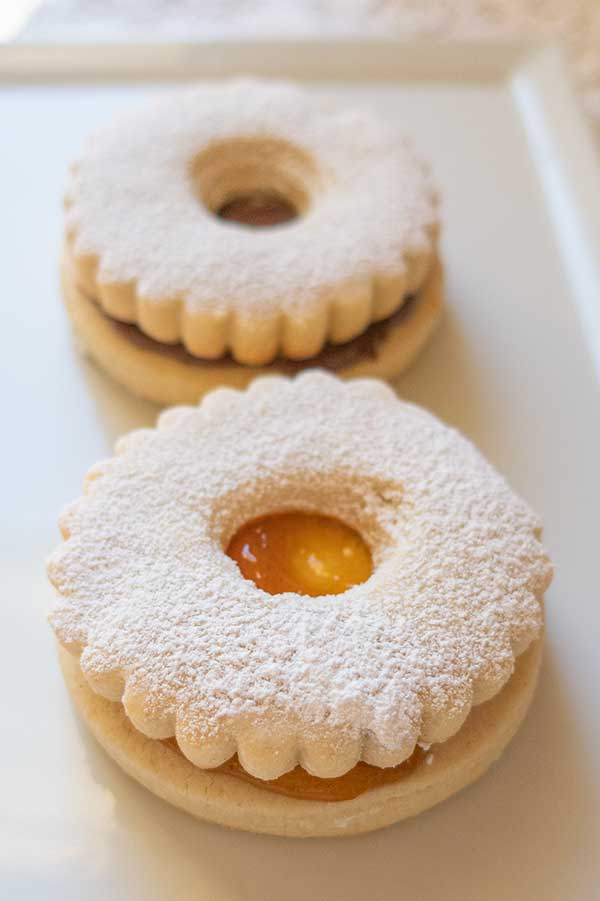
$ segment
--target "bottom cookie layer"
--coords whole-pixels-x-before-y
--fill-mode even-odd
[[[137,327],[115,321],[104,313],[93,299],[88,298],[76,285],[70,261],[65,257],[62,264],[61,275],[64,300],[76,334],[85,352],[118,382],[135,394],[160,404],[195,403],[208,391],[223,385],[239,389],[245,388],[256,376],[271,374],[291,374],[309,367],[326,368],[343,377],[378,377],[391,380],[410,365],[433,331],[442,310],[443,280],[441,265],[437,264],[421,291],[389,319],[371,326],[363,335],[344,345],[331,346],[317,357],[299,364],[281,359],[262,367],[243,366],[228,358],[215,361],[207,361],[192,357],[179,346],[163,345],[145,336]]]
[[[201,819],[252,832],[299,837],[340,836],[372,831],[421,812],[445,799],[478,778],[499,756],[522,722],[535,690],[542,654],[541,639],[519,657],[512,677],[496,697],[472,710],[466,722],[457,734],[447,742],[436,746],[401,780],[369,790],[351,800],[336,802],[300,800],[279,795],[219,772],[199,769],[166,743],[146,738],[131,725],[120,703],[109,702],[92,691],[81,673],[77,660],[60,647],[59,656],[65,681],[75,705],[95,737],[113,759],[131,776],[161,798]]]

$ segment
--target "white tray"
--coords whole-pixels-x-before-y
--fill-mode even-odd
[[[69,48],[6,47],[0,53],[0,237],[3,305],[3,438],[1,655],[6,675],[1,684],[0,896],[13,899],[209,899],[213,901],[440,899],[578,899],[597,898],[600,881],[599,664],[600,608],[596,568],[600,515],[600,424],[597,374],[600,370],[600,174],[556,52],[544,49],[323,43],[317,44]],[[315,82],[315,89],[376,107],[403,125],[432,160],[444,196],[444,252],[448,276],[448,312],[437,336],[398,386],[402,395],[423,404],[467,433],[543,516],[558,574],[548,596],[548,652],[538,697],[524,727],[499,764],[475,786],[423,816],[374,835],[342,841],[291,841],[233,833],[195,821],[173,810],[130,781],[107,759],[77,722],[63,689],[44,615],[51,596],[43,571],[42,558],[57,541],[56,514],[63,503],[78,495],[86,467],[109,452],[118,433],[154,421],[155,409],[130,397],[75,353],[60,302],[56,280],[64,173],[89,129],[138,96],[166,88],[161,82],[235,72],[290,75]]]

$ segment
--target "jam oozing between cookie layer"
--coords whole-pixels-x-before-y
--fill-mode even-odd
[[[272,595],[288,592],[312,596],[340,594],[349,588],[367,580],[373,571],[370,551],[358,532],[336,518],[301,512],[285,512],[268,515],[251,521],[242,526],[230,541],[226,552],[238,565],[243,576],[252,581],[260,588]]]
[[[299,800],[310,800],[326,802],[339,802],[353,799],[369,790],[401,780],[410,774],[426,758],[426,754],[418,745],[411,756],[399,766],[387,768],[380,768],[361,762],[342,776],[333,778],[321,778],[311,775],[299,766],[279,777],[271,780],[261,780],[247,773],[240,764],[236,755],[213,771],[222,773],[247,782],[263,790]],[[163,740],[172,750],[181,753],[175,738]]]

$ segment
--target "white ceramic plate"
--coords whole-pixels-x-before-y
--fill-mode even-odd
[[[579,900],[597,898],[600,881],[599,664],[600,407],[597,374],[600,370],[600,178],[591,146],[554,50],[468,46],[452,48],[352,43],[143,48],[4,48],[0,53],[0,207],[2,419],[0,520],[2,559],[0,723],[0,893],[4,898],[73,901],[201,898],[213,901],[441,899]],[[155,409],[128,396],[76,354],[59,300],[57,267],[61,230],[61,194],[66,167],[89,130],[141,95],[172,89],[162,82],[235,72],[288,75],[313,81],[317,90],[376,107],[403,126],[432,160],[444,197],[444,252],[448,277],[448,312],[438,334],[397,388],[403,396],[425,405],[470,436],[542,515],[558,574],[548,596],[548,649],[539,693],[527,722],[501,762],[478,784],[425,815],[380,833],[344,841],[294,841],[239,834],[196,822],[159,801],[122,775],[78,724],[63,689],[44,615],[52,597],[43,570],[43,556],[59,541],[55,517],[62,504],[78,495],[84,471],[109,452],[118,433],[154,421]]]

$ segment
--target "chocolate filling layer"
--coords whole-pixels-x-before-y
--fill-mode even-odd
[[[294,220],[298,214],[294,207],[283,198],[277,195],[258,192],[252,195],[231,200],[218,210],[217,214],[219,218],[249,227],[271,227],[287,223]]]
[[[147,352],[157,353],[188,365],[197,365],[205,368],[221,367],[225,364],[263,371],[272,366],[282,373],[293,374],[309,366],[323,368],[333,372],[338,372],[366,359],[377,359],[380,346],[385,340],[390,330],[412,314],[419,301],[419,294],[411,295],[396,312],[386,319],[370,325],[364,333],[343,344],[326,344],[320,353],[312,358],[296,361],[279,356],[270,364],[260,367],[245,366],[237,362],[228,354],[216,360],[209,360],[192,356],[182,344],[167,344],[151,338],[141,331],[136,325],[115,320],[103,311],[97,301],[79,287],[79,292],[97,307],[106,320],[126,339]]]

